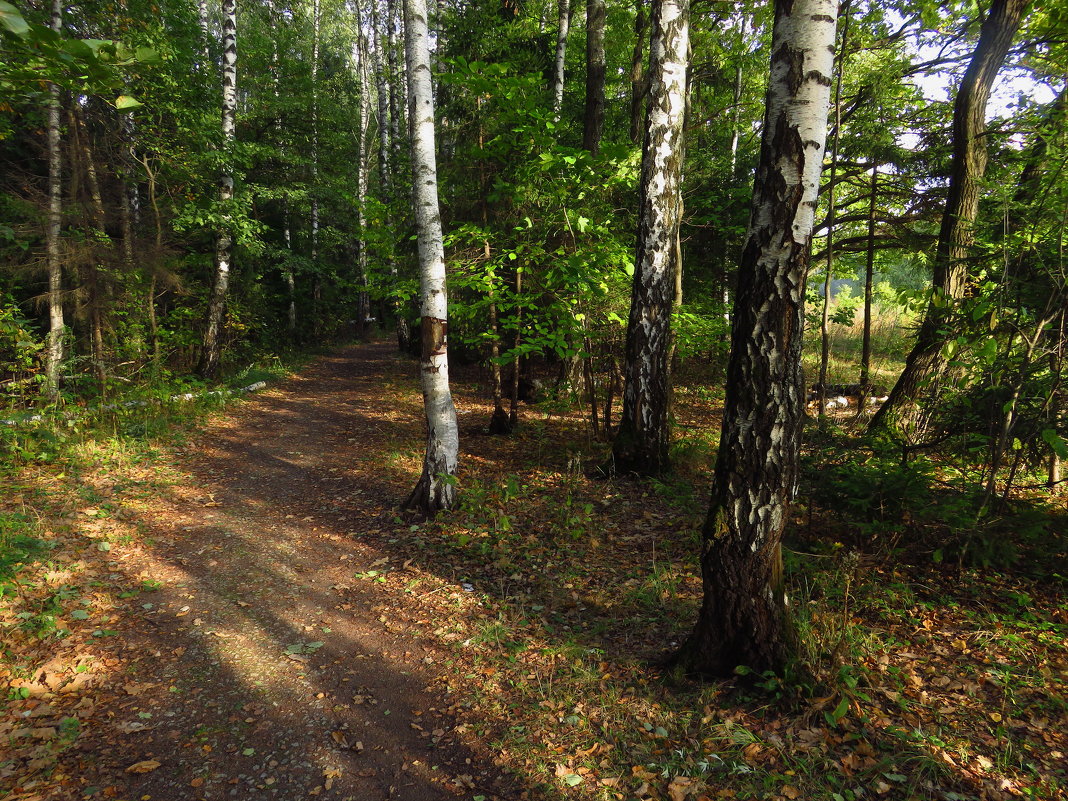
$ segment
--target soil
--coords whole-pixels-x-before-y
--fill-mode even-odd
[[[0,731],[31,736],[72,716],[81,720],[80,736],[37,775],[23,764],[7,782],[15,798],[224,799],[517,799],[526,795],[462,721],[464,702],[447,691],[450,666],[440,623],[450,615],[478,615],[477,603],[455,577],[434,575],[418,564],[394,506],[412,487],[420,465],[411,458],[423,439],[414,365],[385,343],[344,348],[316,360],[294,377],[217,416],[173,457],[178,475],[162,498],[154,494],[136,513],[140,537],[108,551],[109,581],[135,590],[113,608],[112,631],[98,629],[90,641],[73,635],[26,685],[31,695],[18,708],[36,729]],[[402,571],[410,582],[374,580],[391,571]],[[384,406],[381,399],[396,383],[405,386]]]

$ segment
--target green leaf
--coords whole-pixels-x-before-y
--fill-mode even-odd
[[[70,616],[74,619],[81,620],[85,620],[89,618],[89,612],[83,609],[76,609],[71,612]]]
[[[1068,460],[1068,444],[1054,429],[1045,429],[1040,433],[1043,439],[1060,459],[1064,460]]]
[[[832,714],[832,717],[836,723],[842,719],[848,711],[849,707],[849,697],[843,697],[838,704]]]
[[[570,787],[574,787],[582,783],[583,780],[581,776],[573,773],[566,775],[562,777],[565,784]]]
[[[131,96],[125,95],[120,95],[115,102],[116,109],[120,111],[126,111],[135,109],[144,106],[141,102]]]
[[[10,32],[15,35],[22,36],[29,32],[30,29],[28,24],[17,9],[12,5],[6,2],[0,1],[0,24]]]

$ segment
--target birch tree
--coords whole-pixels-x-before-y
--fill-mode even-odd
[[[709,512],[703,529],[701,555],[703,600],[696,626],[675,659],[687,668],[704,674],[727,675],[740,663],[759,671],[780,667],[786,655],[785,597],[782,584],[781,539],[797,477],[800,430],[805,410],[801,364],[803,289],[826,138],[837,7],[837,0],[776,0],[766,107],[746,245],[741,260],[734,313],[725,406]]]
[[[204,378],[214,377],[218,373],[221,351],[221,336],[231,267],[232,245],[232,235],[227,208],[234,195],[234,176],[228,167],[220,178],[219,199],[224,218],[217,234],[215,253],[213,284],[210,295],[207,318],[198,372]],[[224,147],[229,149],[235,138],[235,122],[237,95],[237,57],[236,0],[222,0],[223,22],[222,34],[223,50],[222,81],[222,128]]]
[[[620,472],[658,475],[669,470],[670,425],[669,421],[671,317],[676,291],[676,277],[680,269],[677,241],[682,210],[681,191],[688,41],[689,0],[658,0],[653,6],[649,95],[643,149],[639,203],[639,232],[627,336],[622,419],[613,447],[614,469]]]
[[[438,196],[433,95],[430,77],[426,0],[404,0],[405,24],[405,52],[407,66],[413,188],[413,208],[416,226],[420,281],[422,351],[420,368],[427,427],[426,450],[421,477],[404,506],[428,514],[453,507],[456,496],[454,477],[458,458],[458,424],[449,386],[447,347],[447,305],[444,254]]]
[[[46,369],[47,391],[54,401],[58,396],[60,373],[64,355],[65,324],[62,299],[62,265],[60,253],[60,238],[62,226],[62,177],[60,121],[61,117],[61,90],[55,82],[49,85],[47,132],[49,169],[48,186],[49,201],[46,234],[46,259],[48,275],[48,285],[49,331],[47,341]],[[50,28],[59,35],[62,27],[63,3],[59,0],[52,0]]]
[[[552,95],[553,110],[554,116],[558,119],[561,111],[563,99],[566,50],[570,19],[570,0],[558,0],[558,29],[553,76]]]

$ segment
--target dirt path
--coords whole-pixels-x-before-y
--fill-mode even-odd
[[[367,799],[519,798],[523,791],[493,766],[493,754],[481,747],[455,719],[463,700],[446,694],[442,678],[449,670],[441,636],[441,603],[464,615],[465,590],[452,579],[434,576],[413,565],[391,508],[414,480],[408,453],[422,439],[415,383],[388,345],[346,348],[314,361],[301,374],[231,410],[198,434],[177,465],[190,477],[140,515],[141,546],[123,549],[112,567],[144,589],[130,603],[130,620],[109,646],[126,673],[108,681],[114,695],[77,742],[76,793],[46,796],[146,799]],[[394,382],[409,387],[410,404],[383,410],[377,396]],[[409,582],[378,583],[372,577],[390,569],[411,574]]]

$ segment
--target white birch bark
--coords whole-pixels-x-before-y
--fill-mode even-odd
[[[382,56],[383,38],[381,29],[379,9],[379,0],[371,0],[372,47],[371,51],[377,98],[378,118],[378,155],[380,178],[383,191],[387,199],[392,196],[391,167],[391,143],[390,136],[392,129],[389,87]]]
[[[405,0],[405,47],[409,88],[409,108],[413,186],[413,207],[416,225],[420,271],[420,290],[422,325],[421,377],[427,423],[427,443],[422,475],[405,506],[429,514],[454,506],[456,494],[453,480],[458,460],[458,425],[448,381],[446,279],[436,170],[434,109],[430,78],[426,10],[426,0]]]
[[[312,34],[311,89],[311,119],[312,125],[311,162],[310,211],[311,217],[310,222],[311,258],[313,270],[317,268],[318,253],[319,215],[318,182],[319,165],[318,161],[319,141],[318,110],[318,82],[320,23],[320,9],[319,0],[312,0]]]
[[[781,667],[788,651],[782,574],[781,539],[797,479],[801,424],[805,417],[801,357],[804,284],[826,138],[838,0],[777,0],[760,160],[755,181],[749,228],[739,272],[721,439],[701,551],[703,600],[697,625],[676,659],[696,671],[724,676],[743,663],[757,672]]]
[[[639,234],[627,335],[623,414],[612,452],[617,466],[621,471],[657,475],[669,469],[671,316],[676,293],[676,278],[680,271],[678,239],[682,211],[681,192],[683,152],[682,141],[686,106],[689,0],[660,0],[653,4],[648,106],[643,151],[639,205]]]
[[[62,266],[60,254],[60,237],[62,226],[62,177],[60,120],[61,116],[60,87],[50,83],[49,89],[47,135],[48,141],[49,173],[48,186],[49,203],[46,236],[46,259],[48,274],[49,333],[47,340],[46,373],[47,391],[53,401],[58,397],[60,373],[64,355],[64,343],[65,327],[62,298]],[[59,34],[62,27],[63,0],[53,0],[51,14],[51,29]]]
[[[230,228],[227,207],[234,195],[234,176],[228,172],[220,177],[219,197],[224,217],[218,233],[216,244],[214,279],[209,301],[208,313],[200,362],[198,370],[202,377],[212,377],[218,372],[221,349],[221,338],[231,265],[232,245],[232,232]],[[225,147],[229,149],[235,139],[235,122],[237,95],[237,15],[236,0],[222,0],[223,18],[222,120],[221,125]]]
[[[556,50],[552,93],[554,118],[558,119],[562,108],[567,39],[569,31],[570,11],[570,0],[559,0],[559,10],[557,44]]]
[[[202,43],[202,49],[201,53],[203,60],[202,68],[207,69],[211,63],[209,44],[210,40],[209,14],[207,0],[197,0],[198,14],[198,19],[201,31]]]
[[[367,67],[367,42],[361,31],[358,39],[356,72],[359,85],[359,112],[357,186],[357,264],[360,286],[357,308],[357,328],[359,336],[365,336],[367,323],[369,318],[368,277],[367,273],[368,265],[366,226],[366,209],[370,163],[370,150],[368,143],[371,110],[370,83]]]

